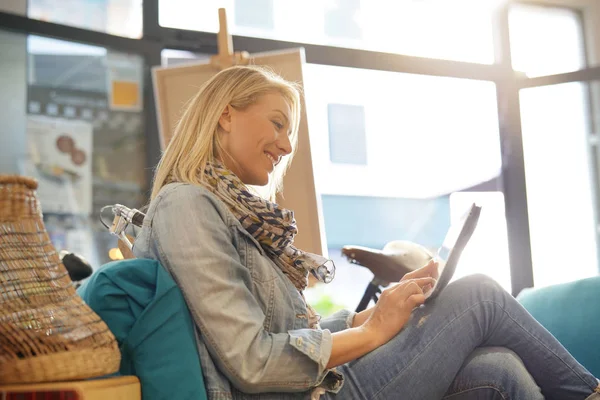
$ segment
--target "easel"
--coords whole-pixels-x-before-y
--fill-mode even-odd
[[[208,60],[171,66],[153,66],[153,80],[161,146],[164,150],[168,145],[181,116],[183,108],[197,93],[202,84],[212,78],[220,71],[231,66],[248,64],[267,67],[287,80],[302,85],[303,79],[303,65],[305,61],[304,49],[296,48],[251,54],[245,51],[234,52],[231,37],[227,29],[226,9],[219,9],[219,17],[220,29],[217,36],[218,54]],[[314,182],[313,165],[304,99],[301,98],[301,115],[298,133],[298,146],[293,162],[284,178],[285,196],[277,199],[280,206],[293,210],[300,231],[294,242],[298,247],[306,251],[326,255],[325,236],[320,203]]]
[[[234,65],[248,65],[251,57],[247,51],[237,52],[233,52],[232,38],[228,31],[227,23],[226,8],[219,8],[219,30],[217,37],[218,54],[210,57],[210,64],[214,67],[219,70],[225,69]],[[129,259],[134,258],[131,248],[131,244],[134,240],[133,236],[127,235],[123,232],[124,240],[118,240],[118,247],[124,259]],[[129,241],[129,246],[127,245],[127,241]]]
[[[225,8],[221,8],[218,10],[219,14],[219,31],[217,35],[218,54],[210,58],[210,64],[220,70],[236,65],[247,65],[250,60],[250,56],[247,51],[237,52],[233,52],[232,36],[228,33],[226,12]]]

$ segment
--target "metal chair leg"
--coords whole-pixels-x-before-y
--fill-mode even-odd
[[[376,303],[378,298],[377,294],[381,292],[380,286],[372,281],[368,285],[363,296],[358,305],[355,312],[360,312],[366,309],[369,303],[373,299]]]

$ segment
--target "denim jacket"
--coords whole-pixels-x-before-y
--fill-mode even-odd
[[[141,230],[135,241],[134,251],[135,257],[156,259],[168,270],[181,289],[196,325],[198,349],[209,399],[310,399],[315,386],[336,393],[343,383],[343,377],[326,369],[332,349],[332,332],[343,330],[351,325],[354,313],[344,310],[320,321],[321,329],[309,329],[305,302],[292,283],[270,259],[258,243],[242,226],[224,204],[205,188],[189,184],[173,183],[165,186],[151,203]]]

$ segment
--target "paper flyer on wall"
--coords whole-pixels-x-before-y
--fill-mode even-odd
[[[39,183],[38,194],[44,213],[63,213],[85,215],[90,215],[92,204],[92,124],[88,122],[79,120],[70,120],[41,116],[28,116],[27,123],[27,139],[29,158],[27,165],[27,174],[37,179]]]
[[[109,106],[111,110],[141,111],[143,107],[142,102],[143,63],[141,57],[132,55],[112,52],[107,52],[106,58],[107,74],[107,90],[109,102]]]

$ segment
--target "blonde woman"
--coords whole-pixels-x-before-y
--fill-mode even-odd
[[[148,214],[134,247],[135,256],[156,259],[171,273],[184,294],[198,331],[198,349],[210,399],[460,399],[600,399],[598,380],[589,373],[500,286],[482,275],[464,278],[448,286],[437,299],[423,307],[424,293],[437,277],[432,262],[384,291],[375,307],[357,314],[345,310],[322,320],[305,301],[303,294],[309,272],[327,283],[334,273],[328,260],[294,247],[295,223],[292,212],[272,202],[296,147],[300,112],[298,88],[274,74],[258,67],[235,67],[222,71],[204,85],[189,103],[157,168]],[[270,187],[269,199],[260,198],[249,189],[248,185]]]

